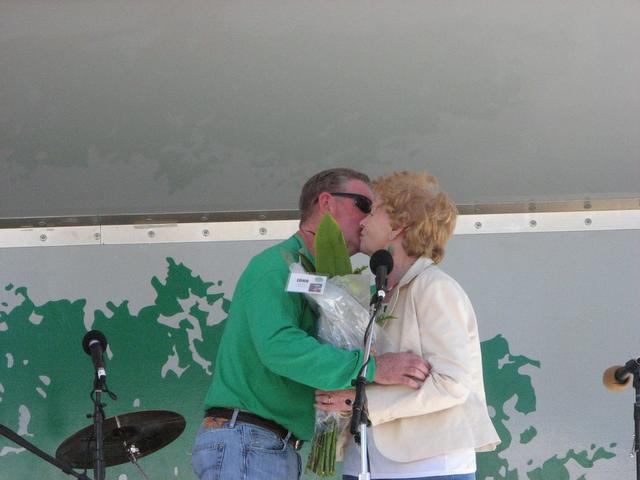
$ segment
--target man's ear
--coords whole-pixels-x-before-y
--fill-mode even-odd
[[[333,198],[331,194],[327,192],[323,192],[319,194],[317,202],[319,213],[323,214],[331,210],[331,207],[333,202]]]

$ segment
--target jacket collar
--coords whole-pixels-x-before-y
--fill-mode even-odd
[[[409,283],[419,274],[428,268],[433,264],[433,260],[429,258],[425,257],[419,257],[409,269],[403,276],[396,287],[398,292],[400,288]]]
[[[297,241],[298,245],[298,249],[297,250],[299,254],[303,254],[311,263],[315,270],[316,264],[316,260],[307,247],[299,231],[292,236],[293,239]]]
[[[393,291],[393,296],[389,302],[390,306],[387,312],[391,314],[394,312],[396,304],[398,300],[400,291],[402,287],[408,284],[418,275],[433,265],[432,259],[425,257],[419,257],[403,276]]]

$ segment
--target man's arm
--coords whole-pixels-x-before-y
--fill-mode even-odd
[[[286,273],[276,269],[265,272],[257,272],[252,281],[253,291],[252,300],[248,306],[250,334],[258,354],[265,366],[275,373],[315,388],[330,389],[348,388],[362,365],[363,354],[361,350],[352,351],[342,350],[328,344],[323,344],[300,328],[300,318],[302,314],[300,294],[284,292]],[[424,381],[425,364],[417,355],[396,353],[383,355],[373,360],[367,378],[385,384],[399,384],[413,386]]]
[[[376,357],[377,367],[374,378],[374,382],[383,385],[405,385],[416,390],[420,388],[430,373],[431,366],[420,357],[410,352],[402,352],[398,353],[387,353]],[[315,406],[318,410],[331,411],[351,411],[355,395],[354,389],[327,391],[317,390],[315,395],[316,401]]]

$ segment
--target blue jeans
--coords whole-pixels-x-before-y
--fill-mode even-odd
[[[470,473],[468,474],[459,474],[439,476],[425,477],[406,479],[407,480],[475,480],[476,478],[475,473]],[[347,475],[343,475],[343,480],[357,480],[357,477]],[[401,479],[395,479],[398,480],[403,480]]]
[[[242,480],[299,480],[301,472],[301,459],[292,446],[270,430],[247,423],[238,422],[227,422],[219,426],[206,427],[202,425],[197,434],[192,454],[192,467],[199,480],[237,479]]]

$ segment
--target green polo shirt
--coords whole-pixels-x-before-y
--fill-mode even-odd
[[[316,389],[328,390],[349,388],[362,365],[363,355],[362,350],[346,351],[319,342],[314,336],[316,332],[316,316],[302,294],[285,292],[289,269],[286,258],[297,260],[301,249],[308,258],[312,258],[298,234],[268,249],[253,258],[238,281],[215,362],[213,379],[205,400],[205,408],[216,407],[239,408],[276,422],[290,430],[300,439],[307,440],[312,438],[314,427],[314,393]],[[367,373],[368,380],[372,380],[375,372],[375,362],[373,358]]]

